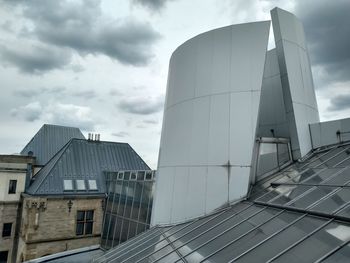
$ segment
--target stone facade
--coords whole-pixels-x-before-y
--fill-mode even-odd
[[[99,244],[103,217],[103,209],[104,196],[100,196],[50,197],[36,197],[23,194],[23,203],[19,247],[18,246],[17,261],[19,262],[36,258],[68,250]],[[77,211],[94,210],[93,223],[93,227],[92,234],[86,235],[76,235],[77,217]]]
[[[20,223],[21,195],[25,188],[26,177],[27,173],[32,174],[32,165],[35,161],[35,158],[30,156],[6,155],[0,155],[0,252],[7,253],[7,262],[14,262],[16,257],[16,251],[18,239],[18,231]],[[11,235],[3,237],[3,231],[4,225],[9,223],[12,223],[10,234]],[[10,183],[11,179],[16,182],[14,189],[13,187],[14,192],[9,193]]]

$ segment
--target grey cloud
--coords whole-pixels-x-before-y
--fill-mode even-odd
[[[20,118],[30,122],[32,122],[41,118],[42,114],[42,107],[40,103],[38,102],[33,102],[23,106],[21,106],[12,110],[11,113],[12,116],[16,117],[20,117]]]
[[[127,65],[142,66],[147,64],[153,56],[151,50],[152,46],[161,36],[154,30],[150,24],[129,19],[114,21],[102,14],[99,1],[94,0],[79,2],[38,0],[34,3],[31,1],[22,2],[24,7],[24,14],[27,18],[31,19],[34,25],[33,35],[37,36],[42,41],[54,45],[62,47],[68,47],[78,52],[82,55],[91,54],[96,55],[103,54],[117,60],[122,63]]]
[[[345,95],[340,95],[336,96],[330,100],[331,105],[328,107],[328,111],[339,111],[347,109],[350,109],[350,94],[343,94]]]
[[[125,98],[120,101],[117,105],[117,107],[121,110],[125,112],[134,114],[147,115],[159,112],[163,109],[164,102],[164,98],[162,97],[132,97],[128,98]]]
[[[86,99],[90,99],[95,98],[97,97],[97,93],[93,90],[91,89],[89,90],[82,90],[74,92],[73,95],[74,96]]]
[[[133,3],[146,7],[152,10],[156,10],[158,11],[164,7],[166,3],[170,1],[171,0],[133,0]]]
[[[307,40],[310,53],[311,60],[314,65],[324,67],[327,73],[327,79],[330,81],[343,81],[350,80],[350,54],[349,50],[350,44],[350,18],[349,14],[350,6],[350,1],[346,0],[333,1],[323,0],[317,2],[309,0],[299,0],[296,6],[296,13],[301,19],[304,25]]]
[[[69,63],[70,63],[71,55],[70,53],[64,50],[50,47],[39,46],[21,47],[10,47],[0,46],[0,56],[2,60],[2,64],[6,66],[9,65],[17,67],[20,71],[24,73],[35,74],[41,74],[53,69],[62,68]]]
[[[61,96],[65,94],[66,90],[66,88],[65,87],[57,86],[56,87],[50,88],[42,87],[30,88],[26,88],[18,89],[13,92],[15,96],[26,98],[36,97],[42,95],[47,95]]]
[[[112,136],[118,137],[122,137],[121,138],[129,136],[129,134],[130,133],[126,132],[120,131],[122,132],[112,133]]]

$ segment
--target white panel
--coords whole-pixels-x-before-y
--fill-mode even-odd
[[[207,177],[208,167],[190,167],[190,175],[188,181],[188,188],[191,193],[187,195],[187,198],[185,202],[186,209],[184,209],[186,212],[186,218],[189,219],[201,215],[205,214],[206,210],[206,193]]]
[[[240,93],[231,93],[230,128],[230,146],[231,152],[230,159],[230,163],[234,165],[250,165],[252,158],[252,152],[255,135],[256,122],[256,118],[258,111],[259,102],[260,96],[260,92],[244,92]],[[235,149],[241,149],[238,151]]]
[[[208,170],[207,180],[206,199],[206,212],[208,213],[212,211],[217,208],[227,204],[228,200],[228,172],[227,168],[221,167],[209,167]]]
[[[208,165],[222,165],[227,163],[229,159],[229,147],[228,143],[229,137],[229,103],[230,97],[226,94],[221,95],[216,95],[211,97],[210,106],[210,113],[209,120],[210,118],[209,129],[209,136],[208,159]]]
[[[176,67],[176,75],[173,80],[173,87],[176,88],[176,93],[175,90],[172,94],[171,100],[167,106],[171,106],[172,105],[194,97],[196,69],[196,58],[197,48],[196,43],[197,45],[196,39],[191,39],[185,43],[179,48],[175,51],[174,55],[177,58],[172,61],[172,67]]]
[[[173,192],[174,180],[175,168],[171,167],[165,168],[158,168],[157,173],[157,177],[155,189],[155,195],[154,202],[152,210],[152,225],[170,222],[171,215]]]
[[[187,167],[176,167],[175,170],[175,178],[173,186],[173,192],[171,217],[171,221],[174,222],[183,221],[186,217],[186,209],[185,209],[189,189],[188,188],[188,184],[189,168]]]
[[[238,199],[242,198],[246,195],[247,189],[248,191],[249,181],[250,169],[247,167],[232,167],[231,169],[230,182],[229,181],[230,190],[229,195],[230,201],[234,201]]]
[[[308,153],[312,148],[310,135],[308,127],[310,123],[318,122],[319,118],[316,99],[315,100],[314,89],[310,64],[306,51],[306,44],[302,24],[298,21],[294,15],[278,8],[274,8],[271,13],[274,30],[278,59],[281,75],[284,99],[287,116],[292,142],[292,146],[293,158],[296,159]],[[282,40],[278,39],[282,35]]]
[[[165,136],[166,140],[163,141],[162,149],[162,155],[166,155],[161,160],[160,166],[173,165],[184,165],[189,164],[189,158],[192,128],[193,104],[193,100],[190,100],[177,105],[173,106],[167,110],[167,126],[165,132]]]
[[[212,75],[212,89],[211,93],[214,94],[226,92],[230,91],[230,72],[231,54],[230,56],[231,48],[231,27],[226,27],[218,29],[213,32],[215,43],[213,50]]]
[[[194,100],[194,105],[192,125],[192,133],[190,145],[190,163],[193,165],[206,165],[208,156],[208,145],[209,139],[208,141],[209,131],[209,119],[208,117],[210,113],[209,108],[210,110],[210,96],[199,98]]]
[[[196,69],[196,74],[195,93],[195,97],[207,95],[211,94],[212,82],[212,74],[213,54],[213,48],[214,34],[202,34],[197,37],[197,53],[196,60],[197,58]]]

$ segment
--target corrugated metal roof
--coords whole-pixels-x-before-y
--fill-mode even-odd
[[[122,143],[84,140],[78,139],[72,139],[49,161],[45,167],[36,174],[35,180],[27,190],[26,193],[34,195],[53,195],[100,194],[106,192],[105,181],[103,171],[110,171],[115,172],[121,170],[149,170],[150,168],[132,148],[128,143]],[[63,180],[96,180],[98,191],[64,191]]]
[[[29,151],[32,151],[34,156],[36,156],[36,165],[44,165],[70,140],[74,138],[85,139],[79,128],[62,126],[48,124],[44,124],[40,129],[23,149],[21,152],[22,155],[27,155]]]

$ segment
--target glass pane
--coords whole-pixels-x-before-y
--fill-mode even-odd
[[[76,228],[76,235],[83,235],[84,227],[84,223],[77,223]]]
[[[130,178],[130,172],[124,172],[124,180],[129,180]]]
[[[188,245],[191,249],[191,252],[184,258],[190,262],[198,262],[198,261],[222,248],[225,245],[232,241],[240,239],[242,235],[246,234],[249,231],[254,229],[262,223],[269,221],[272,217],[278,213],[278,209],[264,209],[259,213],[248,219],[242,222],[237,223],[227,228],[225,232],[217,232],[211,235],[211,239],[206,239],[204,244],[192,244],[194,243]],[[212,260],[215,262],[229,262],[223,258],[218,259],[216,258]]]
[[[144,180],[144,178],[145,172],[143,171],[138,171],[137,176],[137,180]]]
[[[303,181],[303,183],[311,184],[315,184],[326,183],[326,181],[327,181],[338,172],[342,169],[340,168],[329,168],[325,169],[319,170],[318,171],[315,176],[311,177],[308,179]]]
[[[73,185],[72,180],[64,180],[64,190],[73,190]]]
[[[337,188],[325,187],[314,187],[316,188],[312,190],[304,196],[292,202],[292,203],[288,205],[291,206],[299,208],[306,208],[317,202],[322,198]]]
[[[85,223],[85,233],[86,235],[91,234],[92,234],[93,224],[93,222],[89,222]]]
[[[336,176],[330,179],[326,182],[326,184],[339,185],[344,185],[350,181],[350,168],[346,168],[345,170],[343,169],[341,169],[342,171],[338,173]]]
[[[313,262],[321,257],[339,245],[343,242],[345,238],[350,238],[350,227],[336,223],[330,223],[330,224],[318,231],[296,246],[289,250],[275,261],[273,262],[279,262],[302,263]]]
[[[314,230],[321,225],[325,221],[314,217],[304,217],[278,234],[257,247],[247,254],[240,258],[237,262],[246,262],[255,263],[265,262],[279,253],[305,236]]]
[[[85,219],[85,211],[77,211],[77,221],[84,221]]]
[[[93,218],[94,212],[93,210],[89,210],[87,211],[86,212],[86,221],[87,221],[91,220],[92,222]]]
[[[91,190],[97,190],[97,187],[96,180],[88,180],[89,188]]]
[[[338,215],[350,218],[350,205],[347,205],[347,206],[343,208],[343,209],[336,213]]]
[[[267,222],[255,229],[251,232],[247,233],[241,238],[223,249],[209,258],[208,260],[216,262],[227,262],[233,259],[241,254],[253,246],[262,241],[268,237],[293,221],[301,214],[285,212],[271,220],[267,220]],[[229,242],[220,244],[225,245]]]
[[[302,194],[303,194],[308,190],[312,188],[311,186],[307,186],[297,185],[295,186],[289,186],[285,187],[285,188],[289,190],[286,191],[283,189],[282,194],[278,197],[269,201],[270,202],[274,204],[276,204],[283,205],[301,195]],[[284,188],[284,187],[285,186],[280,186],[276,189],[277,191],[281,188]]]
[[[290,160],[288,144],[277,144],[278,150],[278,156],[279,166],[280,166],[286,163]]]
[[[328,263],[334,263],[338,262],[339,263],[344,262],[348,262],[350,258],[350,244],[349,244],[345,246],[344,247],[337,251],[329,257],[323,261],[321,262]]]
[[[77,190],[85,190],[86,189],[85,186],[85,181],[83,180],[76,180]]]
[[[152,178],[152,172],[151,171],[147,171],[146,174],[145,180],[146,179],[147,180],[151,180]]]
[[[346,203],[350,201],[350,189],[348,188],[342,188],[342,189],[336,192],[332,195],[326,199],[320,202],[319,204],[312,208],[312,210],[327,213],[332,213]]]
[[[277,156],[277,144],[264,143],[260,143],[259,153],[258,160],[258,167],[257,172],[258,176],[261,176],[266,173],[278,167]]]
[[[132,221],[130,221],[129,228],[128,239],[129,239],[135,236],[136,234],[137,223]]]

